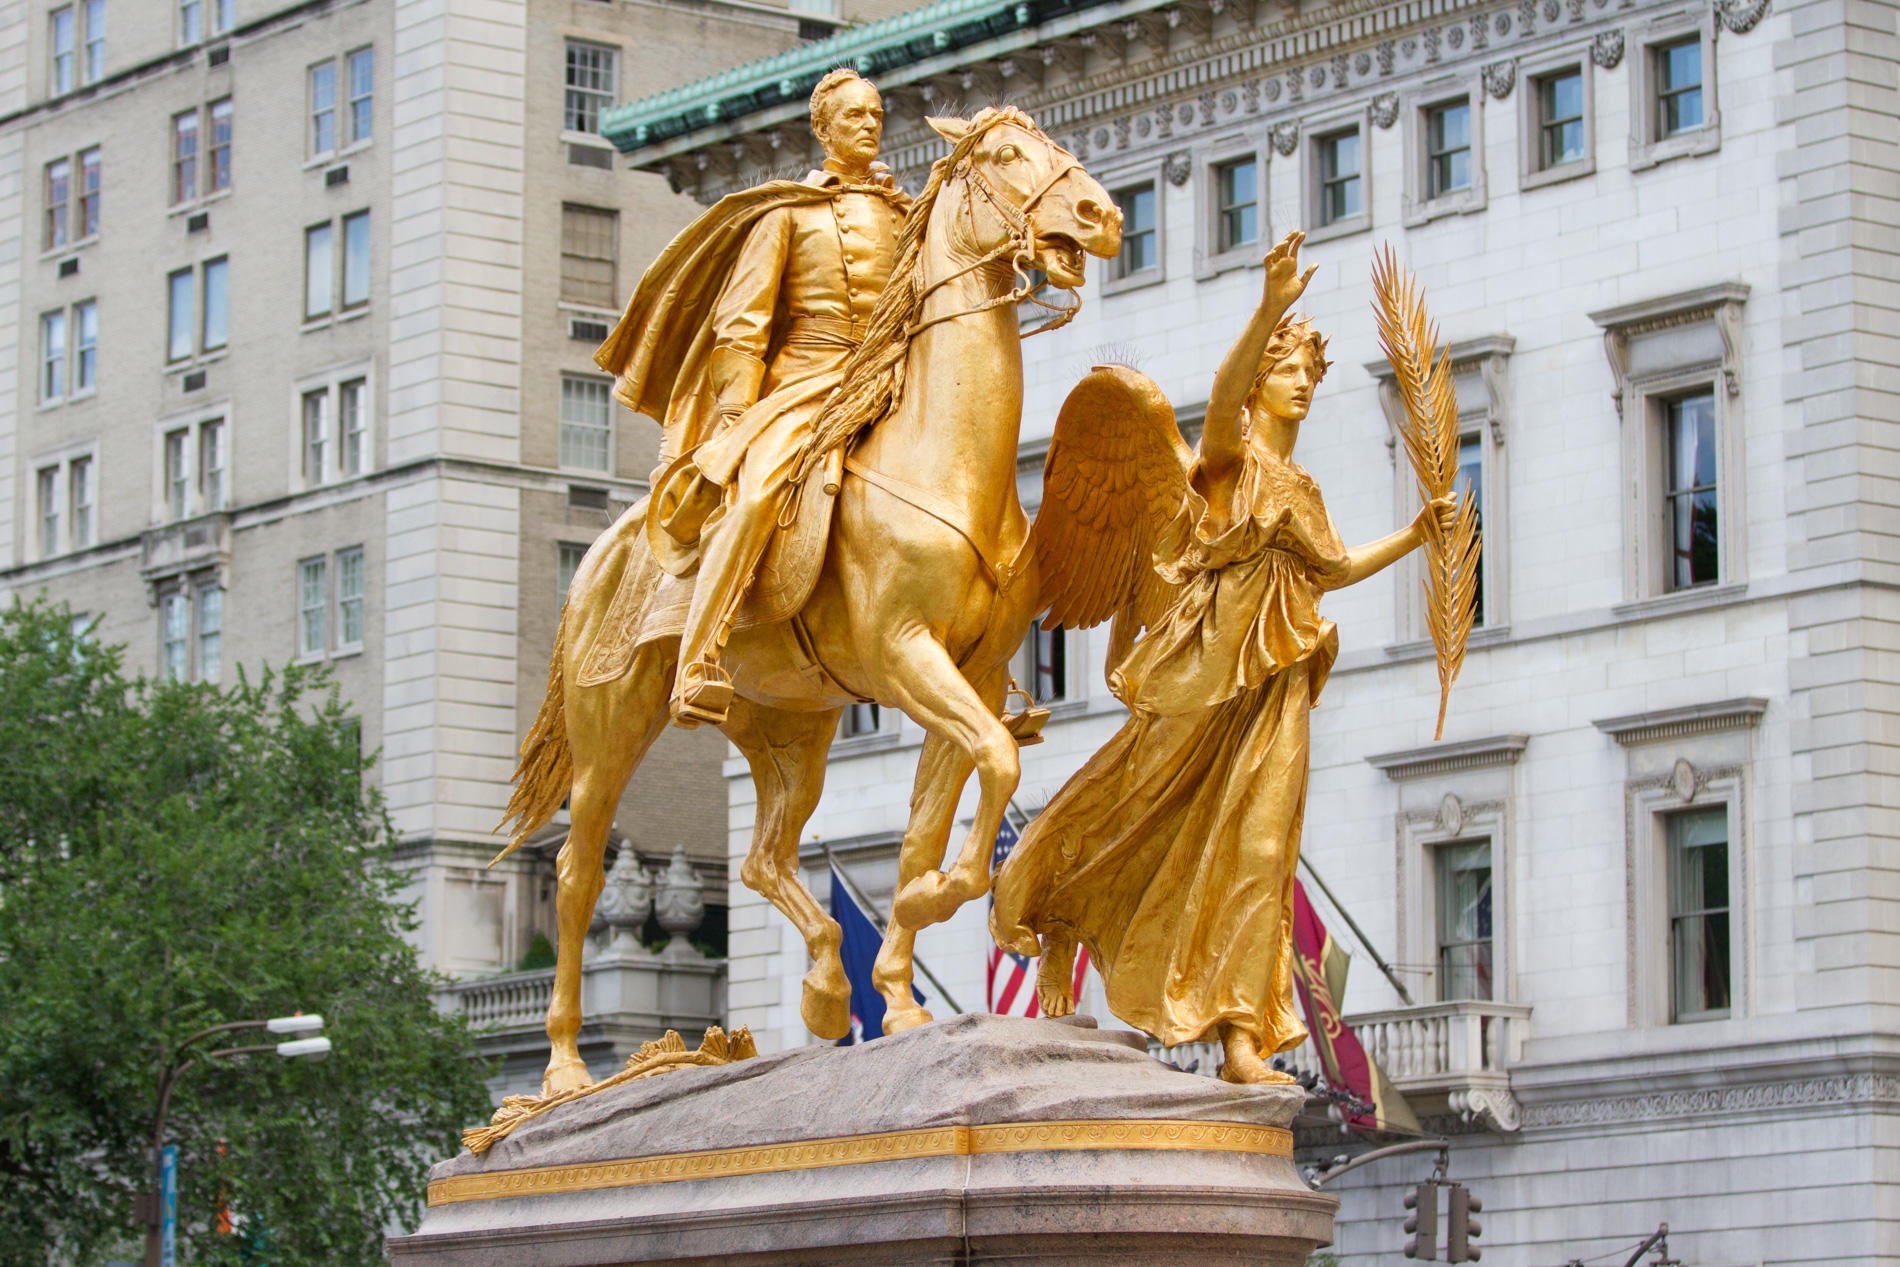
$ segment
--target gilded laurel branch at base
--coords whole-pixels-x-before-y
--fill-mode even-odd
[[[472,1153],[481,1155],[523,1123],[565,1104],[621,1084],[682,1068],[720,1066],[756,1057],[757,1049],[748,1027],[741,1026],[728,1036],[719,1026],[708,1027],[698,1050],[689,1050],[678,1032],[669,1029],[661,1039],[646,1042],[620,1073],[586,1086],[539,1096],[507,1096],[487,1126],[465,1130],[462,1140]]]

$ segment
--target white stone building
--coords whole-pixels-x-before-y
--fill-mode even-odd
[[[659,177],[620,168],[597,130],[601,109],[830,32],[844,17],[740,0],[5,0],[0,3],[0,521],[0,592],[66,600],[145,672],[214,681],[294,659],[329,662],[362,727],[415,879],[425,961],[468,982],[458,991],[530,1082],[538,1074],[549,972],[507,973],[553,924],[551,855],[561,824],[491,873],[517,743],[540,705],[565,579],[617,508],[643,495],[658,432],[618,413],[591,356],[645,264],[699,209]],[[717,736],[678,734],[659,747],[623,802],[618,830],[656,871],[680,845],[697,861],[710,917],[701,940],[716,951],[723,935],[725,804]],[[691,1032],[721,1015],[722,965],[682,945],[667,965],[636,946],[625,971],[603,973],[589,1037],[601,1061],[672,1024]]]
[[[1431,742],[1438,686],[1407,566],[1325,600],[1343,650],[1316,714],[1305,850],[1417,1000],[1408,1007],[1361,952],[1345,1008],[1431,1126],[1457,1132],[1451,1171],[1484,1197],[1486,1258],[1533,1267],[1576,1259],[1619,1261],[1662,1221],[1683,1264],[1900,1262],[1900,1011],[1900,759],[1896,423],[1900,421],[1900,144],[1896,8],[1862,0],[1358,0],[1257,4],[1253,0],[946,1],[616,112],[606,129],[635,166],[664,171],[704,199],[807,160],[788,83],[848,61],[879,81],[892,108],[885,153],[913,190],[941,147],[921,116],[1004,99],[1025,107],[1116,195],[1128,219],[1122,259],[1093,269],[1079,320],[1026,346],[1025,502],[1062,395],[1094,360],[1130,360],[1159,381],[1191,429],[1228,342],[1257,298],[1264,248],[1297,227],[1319,272],[1305,303],[1336,357],[1298,447],[1349,543],[1388,533],[1417,509],[1381,396],[1367,266],[1382,242],[1418,273],[1453,351],[1487,537],[1482,620],[1452,699],[1444,742]],[[885,900],[921,734],[907,719],[866,709],[835,748],[808,855],[822,897],[827,846]],[[1062,634],[1020,673],[1056,710],[1044,745],[1023,751],[1022,806],[1043,803],[1124,715],[1103,685],[1106,631]],[[769,1048],[808,1041],[796,1014],[803,946],[776,912],[734,885],[729,1007]],[[1341,1262],[1401,1263],[1401,1192],[1430,1162],[1400,1157],[1342,1178]],[[918,939],[919,952],[965,1008],[983,1007],[986,940],[980,903]],[[732,761],[731,859],[748,844],[751,786]],[[1317,1126],[1314,1156],[1344,1142]]]

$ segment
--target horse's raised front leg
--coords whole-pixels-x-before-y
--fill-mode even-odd
[[[581,1019],[581,977],[586,936],[604,880],[604,849],[621,794],[633,770],[668,723],[667,700],[672,678],[671,643],[641,648],[629,673],[612,683],[576,689],[569,678],[565,702],[568,739],[573,762],[569,833],[556,858],[557,965],[546,1025],[551,1051],[543,1082],[543,1094],[587,1086],[593,1081],[577,1049]],[[581,662],[577,654],[568,658],[569,665]]]
[[[933,734],[926,738],[916,771],[909,821],[899,856],[897,891],[942,862],[961,791],[974,765],[966,754],[948,740]],[[886,1003],[883,1031],[889,1034],[930,1022],[932,1014],[917,1003],[912,993],[914,931],[893,917],[888,923],[873,972],[873,982]]]
[[[960,852],[948,873],[929,868],[900,887],[893,904],[892,919],[913,931],[948,919],[960,906],[988,891],[991,855],[1008,799],[1019,784],[1020,764],[1016,741],[998,718],[997,711],[963,675],[940,642],[921,632],[886,650],[880,660],[886,668],[886,679],[903,711],[931,733],[950,742],[973,762],[979,785],[979,803]]]
[[[803,981],[800,1015],[809,1030],[822,1039],[837,1040],[850,1031],[850,986],[840,959],[841,929],[817,903],[801,879],[798,853],[801,832],[821,796],[826,768],[826,759],[842,710],[799,712],[767,708],[736,697],[721,729],[747,759],[758,795],[753,841],[741,870],[742,881],[789,918],[803,937],[812,964]]]

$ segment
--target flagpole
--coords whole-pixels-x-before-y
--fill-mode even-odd
[[[844,882],[850,895],[871,917],[882,933],[886,932],[886,920],[873,901],[856,885],[836,859],[829,844],[820,844],[831,870]],[[959,1013],[964,1010],[938,978],[929,969],[922,959],[913,955],[913,965],[936,989],[944,1002],[954,1011]]]
[[[1406,986],[1401,982],[1392,966],[1382,957],[1359,925],[1312,865],[1309,858],[1302,854],[1299,861],[1355,935],[1381,972],[1392,985],[1407,1006],[1416,1006],[1415,1001]]]

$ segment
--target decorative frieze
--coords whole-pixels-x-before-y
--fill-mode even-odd
[[[1769,701],[1759,696],[1734,699],[1595,720],[1592,724],[1624,747],[1628,747],[1698,734],[1757,727]]]
[[[1530,739],[1527,734],[1515,733],[1472,740],[1435,744],[1428,747],[1373,755],[1366,758],[1367,763],[1382,771],[1394,782],[1459,770],[1516,763]]]
[[[1643,1122],[1838,1105],[1900,1108],[1900,1076],[1878,1073],[1860,1073],[1778,1082],[1754,1082],[1726,1087],[1688,1089],[1646,1094],[1529,1104],[1522,1109],[1522,1125],[1526,1130]]]

